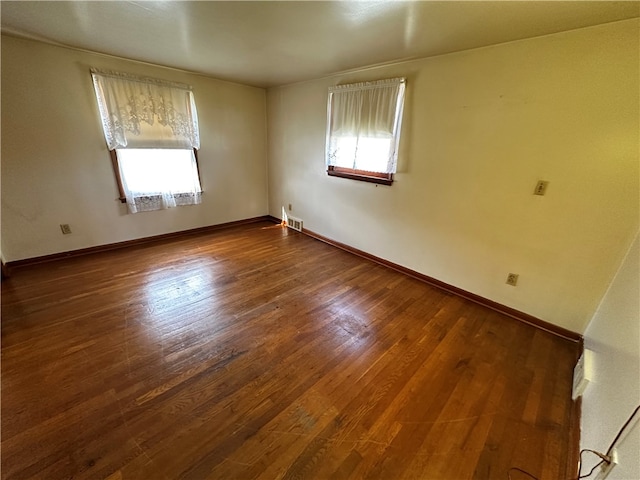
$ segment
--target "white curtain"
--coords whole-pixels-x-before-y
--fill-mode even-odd
[[[336,166],[385,173],[395,173],[397,164],[397,152],[400,135],[404,98],[405,78],[395,78],[378,81],[336,86],[329,89],[326,149],[327,166]]]
[[[197,113],[193,93],[188,85],[114,72],[108,72],[92,69],[91,73],[106,142],[110,150],[116,150],[122,185],[130,213],[134,213],[200,203],[202,190],[199,182],[197,165],[193,150],[200,147]]]
[[[109,149],[124,148],[199,148],[200,144],[197,113],[193,94],[189,86],[155,79],[139,77],[121,73],[100,71],[93,69],[92,76],[106,141]]]

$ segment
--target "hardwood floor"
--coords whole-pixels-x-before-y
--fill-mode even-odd
[[[573,469],[566,460],[571,454],[571,380],[577,345],[310,238],[266,222],[17,269],[2,284],[2,479],[326,479],[507,479],[509,467],[519,467],[542,479],[562,479]],[[512,480],[531,478],[511,470]]]

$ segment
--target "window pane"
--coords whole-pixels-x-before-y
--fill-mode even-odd
[[[163,192],[180,193],[201,191],[193,150],[171,149],[118,149],[117,153],[124,182],[129,191],[141,194],[150,194]]]
[[[360,137],[358,144],[356,156],[356,164],[355,169],[376,172],[387,172],[392,139],[386,138],[378,138]]]
[[[373,172],[387,173],[389,158],[393,140],[389,138],[353,137],[335,137],[336,152],[334,165],[337,167],[348,168]]]
[[[335,161],[334,165],[338,167],[347,168],[354,168],[354,162],[357,138],[355,137],[335,137]]]

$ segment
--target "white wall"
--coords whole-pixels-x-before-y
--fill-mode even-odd
[[[640,240],[637,235],[635,241],[585,333],[585,347],[594,352],[594,382],[588,385],[583,397],[581,427],[581,448],[588,448],[605,453],[618,432],[640,401]],[[640,479],[640,418],[618,446],[619,463],[610,474],[609,479]],[[587,473],[597,459],[585,454]]]
[[[265,90],[215,80],[174,70],[63,48],[2,35],[2,252],[6,260],[10,261],[233,221],[267,214],[266,137]],[[91,67],[121,71],[186,83],[193,86],[199,115],[201,143],[199,163],[204,194],[201,205],[130,215],[119,201],[111,163],[102,132],[89,71]],[[74,233],[63,236],[59,228],[60,223],[69,223]]]
[[[282,206],[293,205],[292,214],[303,219],[305,227],[315,232],[579,333],[585,329],[638,228],[639,124],[638,39],[639,21],[635,19],[490,47],[354,72],[268,90],[267,97],[269,154],[269,213],[280,218]],[[326,176],[324,158],[327,88],[332,85],[406,75],[408,82],[398,173],[391,187]],[[539,179],[550,181],[546,197],[531,194]],[[521,274],[516,288],[504,284],[508,272]]]

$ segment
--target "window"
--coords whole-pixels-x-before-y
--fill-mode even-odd
[[[200,184],[196,152],[199,147],[199,137],[196,108],[191,88],[185,85],[117,73],[91,70],[106,142],[110,151],[121,200],[127,203],[129,212],[134,213],[200,203],[202,190]]]
[[[378,81],[338,86],[329,88],[326,152],[327,173],[332,176],[337,176],[390,185],[393,181],[393,175],[396,171],[404,99],[405,79],[397,78]]]
[[[163,209],[182,205],[199,204],[201,191],[196,153],[196,149],[115,149],[112,153],[112,157],[117,174],[121,201],[129,203],[129,209],[137,212]]]

